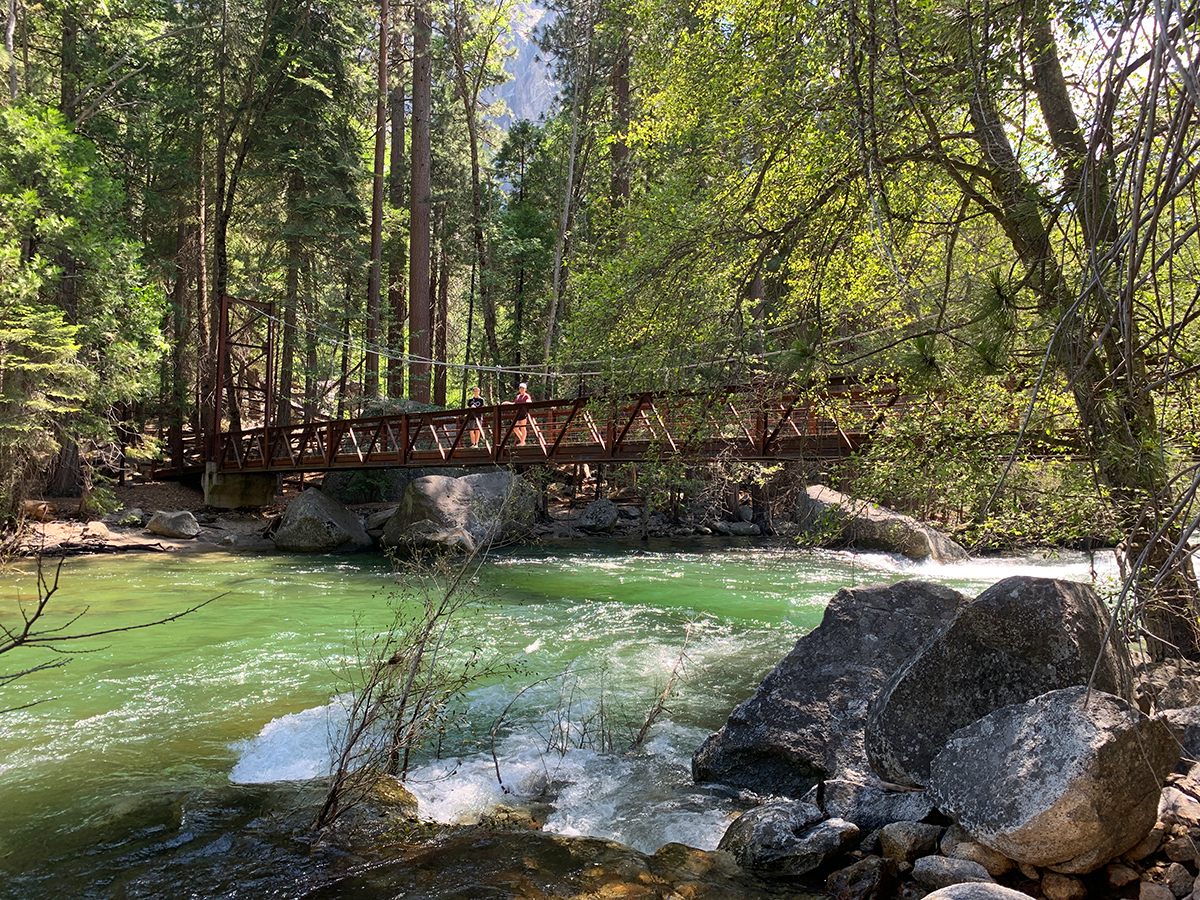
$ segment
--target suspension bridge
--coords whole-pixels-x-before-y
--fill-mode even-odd
[[[761,387],[736,386],[709,393],[643,392],[620,396],[578,396],[523,404],[307,420],[292,424],[272,424],[277,393],[263,373],[274,373],[273,320],[270,304],[227,299],[222,305],[216,398],[209,434],[175,432],[165,441],[170,459],[155,466],[159,478],[202,472],[215,476],[317,473],[341,469],[525,466],[541,464],[619,464],[670,455],[696,461],[721,459],[751,461],[841,458],[864,446],[874,425],[904,401],[895,389],[870,389],[847,384],[810,394],[784,393]]]

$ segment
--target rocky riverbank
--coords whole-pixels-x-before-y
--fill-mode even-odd
[[[610,539],[619,541],[753,538],[894,552],[918,560],[928,558],[948,562],[966,558],[966,551],[945,535],[913,519],[817,485],[808,488],[789,509],[775,510],[740,503],[697,506],[671,519],[622,491],[589,502],[553,484],[540,489],[505,469],[471,474],[402,472],[384,490],[372,489],[394,499],[384,502],[354,503],[364,495],[354,478],[334,472],[318,487],[286,485],[271,507],[224,511],[206,507],[202,492],[174,483],[136,484],[116,489],[116,509],[98,521],[79,521],[74,500],[29,502],[25,531],[16,543],[19,553],[51,556],[84,553],[226,549],[303,552],[447,548],[463,550],[516,541],[564,544]],[[166,526],[163,516],[178,517],[181,527]]]
[[[971,599],[945,587],[913,581],[843,590],[831,600],[821,625],[805,637],[695,753],[692,770],[697,781],[716,781],[772,799],[734,821],[720,844],[746,869],[779,877],[819,878],[836,900],[915,898],[951,885],[971,884],[970,897],[1034,896],[1055,900],[1113,897],[1165,900],[1199,899],[1200,779],[1200,674],[1192,664],[1153,665],[1130,654],[1094,591],[1084,584],[1013,576]]]

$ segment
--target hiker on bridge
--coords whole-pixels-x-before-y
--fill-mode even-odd
[[[517,414],[514,424],[514,432],[519,446],[524,446],[526,442],[527,425],[532,425],[536,430],[536,424],[528,411],[528,407],[532,402],[532,396],[527,392],[527,383],[520,383],[517,395],[512,402],[518,407]]]
[[[472,448],[478,448],[483,427],[480,415],[476,414],[471,417],[469,425],[469,436]],[[471,409],[478,409],[484,407],[484,401],[481,395],[480,388],[477,386],[472,388],[473,395],[467,402],[467,407]]]

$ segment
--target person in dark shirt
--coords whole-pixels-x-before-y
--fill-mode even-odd
[[[478,448],[482,429],[483,428],[481,419],[479,415],[475,415],[471,417],[469,425],[469,435],[472,448]],[[468,408],[477,409],[484,407],[484,401],[480,394],[480,387],[472,387],[473,395],[467,402]]]

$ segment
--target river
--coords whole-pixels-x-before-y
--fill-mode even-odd
[[[72,630],[96,631],[160,619],[215,596],[216,601],[174,623],[81,642],[62,667],[34,673],[0,689],[0,710],[30,705],[0,716],[0,897],[27,900],[64,897],[302,897],[329,862],[270,829],[263,812],[287,786],[327,772],[329,735],[337,729],[355,644],[385,629],[404,600],[390,566],[378,557],[209,554],[69,558],[50,606],[56,626],[82,615]],[[744,802],[719,789],[692,785],[689,755],[803,634],[819,624],[825,602],[840,587],[919,576],[973,593],[1010,574],[1025,573],[1112,583],[1113,564],[1076,555],[972,561],[948,566],[909,563],[883,554],[766,549],[715,543],[706,548],[509,549],[490,558],[477,573],[455,651],[464,659],[475,650],[520,672],[470,685],[444,735],[416,758],[409,781],[424,817],[442,823],[471,822],[495,806],[551,794],[555,810],[544,827],[555,834],[600,836],[649,852],[670,840],[710,850]],[[625,747],[682,657],[683,678],[637,753],[607,752],[603,744]],[[37,597],[29,570],[0,573],[5,625],[16,597]],[[30,651],[1,656],[0,674],[52,659]],[[496,744],[501,786],[487,736],[502,716]]]

